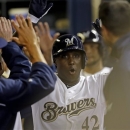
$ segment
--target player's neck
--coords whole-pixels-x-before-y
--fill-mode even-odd
[[[78,78],[73,80],[71,79],[72,80],[68,79],[67,79],[59,77],[61,80],[66,86],[68,88],[72,87],[78,83],[80,79],[80,75]]]
[[[70,81],[72,82],[68,81],[64,82],[64,84],[65,84],[67,88],[73,87],[74,86],[79,82],[80,78],[74,81]]]
[[[94,74],[102,70],[103,69],[103,65],[102,60],[100,60],[94,64],[90,66],[90,65],[85,67],[84,71],[91,74]]]

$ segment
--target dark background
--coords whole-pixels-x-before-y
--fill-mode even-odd
[[[48,14],[44,16],[41,20],[42,22],[46,22],[45,21],[49,23],[50,27],[52,30],[56,30],[57,29],[56,25],[56,21],[60,19],[67,19],[69,24],[68,25],[65,29],[61,30],[63,31],[71,33],[76,34],[79,32],[86,31],[92,29],[92,17],[91,0],[48,0],[48,2],[52,2],[53,3],[53,7],[51,9],[48,13]],[[9,16],[8,11],[13,8],[28,8],[29,6],[30,0],[0,0],[0,16],[5,16],[3,17],[9,18]],[[130,0],[128,0],[129,1],[130,3]],[[100,0],[102,1],[104,0]]]

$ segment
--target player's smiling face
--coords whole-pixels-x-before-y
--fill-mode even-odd
[[[81,69],[82,59],[82,55],[79,51],[73,50],[69,51],[68,51],[61,54],[57,57],[55,63],[56,63],[58,75],[61,80],[66,84],[70,84],[69,85],[73,82],[79,81],[79,78]]]

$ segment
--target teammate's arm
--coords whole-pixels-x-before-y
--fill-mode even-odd
[[[18,78],[22,77],[24,73],[30,72],[31,68],[30,64],[28,60],[22,53],[20,49],[15,43],[11,41],[12,37],[12,28],[10,20],[8,20],[4,17],[0,17],[0,43],[3,44],[5,43],[7,46],[5,46],[2,50],[2,56],[6,64],[11,71],[10,76],[10,78],[15,78],[15,76]],[[0,69],[4,69],[2,65],[2,61],[1,63],[1,67]]]
[[[48,23],[45,22],[44,24],[40,22],[37,24],[39,25],[34,27],[36,31],[37,35],[39,38],[39,44],[42,51],[47,62],[49,66],[52,66],[53,65],[52,50],[53,44],[59,35],[59,33],[55,33],[53,37],[52,37],[50,33],[50,29]]]
[[[36,35],[34,30],[33,29],[30,19],[28,19],[28,24],[27,24],[22,16],[17,16],[16,19],[20,26],[20,29],[13,20],[12,23],[18,34],[19,38],[13,38],[13,40],[14,40],[19,44],[26,46],[29,52],[32,57],[32,63],[33,63],[29,79],[21,78],[9,79],[5,79],[1,78],[0,81],[0,87],[1,85],[0,94],[0,103],[4,105],[2,106],[7,106],[10,110],[14,111],[18,111],[32,104],[47,95],[54,90],[55,80],[56,82],[56,77],[53,72],[47,64],[45,59],[42,54],[39,47],[35,45],[37,45]],[[13,56],[13,51],[12,54]]]

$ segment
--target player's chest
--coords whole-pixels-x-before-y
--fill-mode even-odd
[[[91,128],[90,130],[93,130],[92,128],[96,128],[95,127],[95,123],[101,122],[100,115],[102,114],[103,110],[100,110],[103,108],[100,103],[100,92],[97,85],[93,87],[97,87],[96,89],[92,88],[91,89],[87,86],[88,87],[84,86],[80,89],[70,89],[66,90],[57,88],[48,96],[43,99],[44,100],[38,101],[40,102],[35,106],[39,108],[35,109],[37,112],[37,109],[39,110],[37,114],[39,114],[38,116],[40,117],[44,125],[48,125],[48,123],[52,125],[58,124],[62,124],[67,130],[69,129],[76,130],[88,130],[87,127]],[[88,124],[88,126],[85,125]]]
[[[77,117],[78,116],[80,116],[86,118],[86,115],[91,115],[92,112],[96,110],[94,109],[98,109],[101,107],[100,104],[100,96],[99,91],[95,92],[91,93],[93,92],[88,91],[88,89],[82,89],[78,91],[80,92],[76,92],[73,90],[69,90],[64,93],[57,91],[53,92],[50,96],[45,97],[44,100],[39,101],[37,106],[39,107],[39,113],[44,121],[50,121],[50,122],[55,120],[59,117],[64,116],[62,117],[66,116],[71,120],[75,120],[76,123]],[[46,118],[49,117],[51,118]]]
[[[65,102],[58,102],[54,101],[46,102],[39,108],[39,116],[41,119],[43,124],[48,126],[49,125],[56,125],[57,129],[59,128],[58,125],[59,124],[63,126],[66,130],[100,130],[101,126],[102,118],[104,115],[103,110],[104,112],[104,108],[99,103],[98,99],[96,99],[92,97],[84,97],[78,100],[74,100],[74,102],[69,102],[69,100],[67,105]]]

